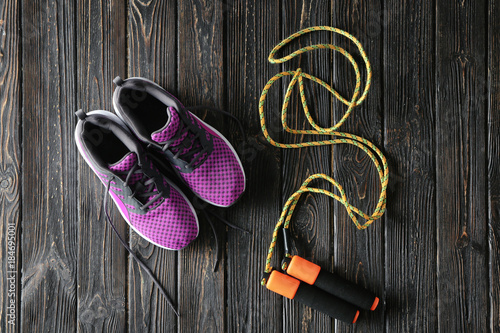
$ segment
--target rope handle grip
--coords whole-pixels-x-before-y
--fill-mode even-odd
[[[285,297],[296,301],[323,313],[331,317],[347,323],[355,323],[359,315],[359,311],[354,305],[349,303],[314,286],[309,285],[279,271],[273,270],[266,280],[266,288]]]
[[[352,304],[359,308],[372,311],[376,309],[380,299],[368,290],[333,273],[323,270],[320,266],[298,256],[295,255],[290,258],[284,258],[282,265],[283,270],[289,275],[308,284],[316,287],[326,292]]]

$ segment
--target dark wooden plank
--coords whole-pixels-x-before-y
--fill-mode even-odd
[[[178,61],[178,95],[185,105],[205,105],[219,108],[223,108],[223,40],[222,1],[213,1],[183,0],[178,2],[178,34],[179,38]],[[178,290],[179,308],[181,315],[179,323],[179,331],[194,332],[220,332],[225,330],[225,301],[224,297],[225,281],[225,260],[221,260],[219,264],[220,269],[214,273],[213,266],[216,255],[215,244],[211,234],[210,228],[200,216],[200,233],[197,240],[191,245],[179,253],[178,266],[178,275],[179,285]],[[221,245],[225,244],[225,238],[220,230]],[[219,125],[212,123],[216,129],[221,129]]]
[[[383,52],[384,56],[383,79],[383,98],[385,133],[384,137],[386,154],[390,168],[390,175],[385,224],[385,299],[386,303],[385,322],[386,332],[433,332],[437,330],[436,251],[436,218],[435,197],[436,193],[434,140],[435,134],[435,5],[434,1],[415,2],[387,1],[384,5]]]
[[[490,328],[492,332],[500,332],[500,57],[497,56],[500,51],[500,4],[498,1],[490,0],[488,9],[489,17],[488,21],[489,51],[488,71],[490,76],[489,93],[488,123],[487,127],[488,131],[488,148],[487,152],[488,160],[488,185],[489,207],[489,248],[490,254],[489,258],[490,276]]]
[[[438,286],[439,330],[449,332],[486,332],[490,326],[488,315],[489,292],[488,281],[487,215],[486,186],[487,182],[486,165],[486,104],[487,100],[486,71],[487,38],[486,34],[487,20],[487,2],[461,2],[446,4],[437,1],[437,88],[439,93],[437,101],[437,203],[438,275]]]
[[[306,194],[301,200],[292,222],[292,231],[295,253],[327,269],[332,271],[331,262],[332,253],[330,248],[332,224],[331,214],[332,200],[324,195]],[[299,189],[304,180],[309,176],[316,173],[331,173],[331,147],[324,146],[298,149],[285,149],[282,153],[282,206],[290,195]],[[282,39],[306,27],[318,25],[328,25],[331,20],[331,2],[327,0],[304,1],[295,0],[282,2]],[[283,332],[326,332],[332,330],[332,318],[299,303],[284,299],[283,316]],[[315,50],[283,64],[283,70],[295,70],[300,67],[306,73],[311,74],[330,83],[333,66],[331,60],[332,52],[327,50]],[[326,89],[311,81],[305,80],[305,94],[309,108],[314,118],[320,126],[327,128],[331,126],[331,95]],[[290,127],[296,129],[312,129],[304,114],[297,83],[290,103],[288,122]],[[331,34],[326,32],[314,32],[305,35],[294,41],[280,51],[281,57],[302,47],[331,41]],[[318,136],[284,135],[283,142],[300,142],[318,140]],[[313,185],[331,190],[328,182],[317,180]],[[280,81],[283,92],[287,89],[291,76]],[[285,94],[281,93],[277,101],[282,102]],[[273,112],[280,113],[281,107],[277,107]],[[281,126],[281,120],[276,125]],[[275,65],[275,72],[279,71]],[[279,262],[284,257],[279,257]]]
[[[357,230],[342,204],[335,202],[334,215],[335,226],[333,230],[332,246],[335,257],[333,271],[342,276],[374,292],[381,300],[376,312],[362,311],[356,326],[340,322],[336,322],[336,330],[340,332],[384,332],[384,240],[385,218],[375,221],[367,230]],[[382,43],[384,27],[382,13],[382,3],[374,1],[332,1],[334,26],[346,31],[358,39],[364,48],[371,63],[372,71],[372,83],[367,97],[360,106],[356,107],[347,121],[338,130],[360,135],[382,149],[383,145],[382,93],[383,81]],[[333,149],[333,177],[343,186],[351,204],[372,215],[380,196],[380,180],[372,161],[364,151],[352,145],[335,145]],[[350,101],[355,88],[356,79],[354,71],[349,61],[339,53],[334,53],[334,64],[333,87]],[[366,71],[364,62],[355,44],[343,36],[334,35],[334,44],[341,46],[354,56],[362,74],[362,90],[366,81]],[[336,100],[334,102],[333,123],[337,122],[347,110],[347,106]]]
[[[227,327],[226,332],[282,332],[282,297],[268,290],[260,285],[260,278],[264,271],[265,261],[273,230],[281,211],[281,198],[280,149],[270,146],[264,138],[261,131],[258,112],[258,103],[262,89],[267,82],[282,67],[268,63],[267,57],[273,46],[281,40],[280,31],[280,11],[276,9],[275,1],[256,2],[252,0],[225,2],[225,30],[226,86],[230,87],[225,95],[227,99],[227,110],[239,118],[245,129],[244,137],[246,141],[241,142],[242,134],[235,124],[231,125],[230,132],[236,132],[232,136],[243,163],[247,179],[246,192],[238,203],[228,211],[227,217],[232,222],[252,232],[250,236],[230,229],[228,235],[227,248]],[[277,84],[270,92],[265,107],[266,117],[271,134],[279,138],[280,115],[282,92]],[[276,259],[273,264],[278,266],[280,260]]]
[[[78,327],[79,331],[125,331],[127,326],[126,310],[127,258],[126,252],[107,223],[101,205],[105,190],[98,178],[81,157],[78,159],[79,198],[80,212],[78,252]],[[126,17],[125,2],[118,0],[106,1],[86,0],[78,2],[77,13],[78,67],[78,107],[87,112],[94,110],[112,110],[113,77],[126,74]],[[128,226],[112,203],[109,207],[112,218],[122,235],[126,237]]]
[[[20,286],[20,273],[19,250],[20,240],[19,235],[20,223],[21,169],[20,117],[21,111],[20,91],[21,79],[19,50],[21,46],[20,25],[19,21],[21,9],[19,1],[1,1],[0,6],[0,134],[0,144],[2,148],[0,152],[0,254],[1,261],[0,294],[0,332],[19,332]]]
[[[23,42],[22,50],[23,72],[23,131],[22,135],[23,153],[22,226],[22,255],[21,332],[40,332],[45,331],[76,332],[77,296],[76,290],[78,229],[77,180],[76,174],[77,154],[73,141],[75,98],[75,1],[22,1],[22,20]]]
[[[155,0],[147,2],[132,0],[128,8],[128,18],[129,72],[130,76],[141,76],[153,80],[176,95],[177,67],[177,53],[176,6],[171,3]],[[129,332],[177,332],[177,318],[150,279],[135,262],[131,260],[129,282]],[[140,253],[145,262],[152,270],[166,289],[168,293],[177,304],[177,253],[156,247],[132,232],[131,241],[133,245],[133,249]]]

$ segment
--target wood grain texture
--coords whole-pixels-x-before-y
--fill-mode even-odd
[[[231,88],[226,91],[227,110],[239,118],[245,130],[243,135],[234,123],[230,126],[231,138],[240,156],[246,173],[246,193],[229,211],[227,216],[230,221],[250,231],[251,236],[232,230],[228,232],[226,301],[227,305],[227,332],[267,332],[271,329],[281,333],[283,328],[282,309],[283,297],[271,292],[260,285],[260,278],[264,271],[265,261],[273,230],[281,211],[281,150],[270,146],[262,135],[258,112],[258,103],[262,89],[270,77],[280,70],[280,66],[270,64],[266,58],[273,46],[281,40],[280,32],[280,11],[274,1],[269,1],[257,3],[252,0],[239,0],[225,3],[224,11],[226,36],[224,45],[226,64],[226,86]],[[279,137],[279,119],[282,90],[276,86],[270,92],[265,107],[268,126],[272,135]],[[280,261],[277,257],[273,264],[278,266]]]
[[[487,78],[486,64],[487,54],[487,9],[486,2],[458,2],[447,5],[437,1],[437,87],[438,93],[437,104],[437,149],[436,153],[437,169],[437,213],[438,263],[439,327],[440,331],[465,332],[476,331],[485,333],[490,325],[488,318],[489,289],[488,285],[487,206],[486,198],[487,188],[486,150]]]
[[[127,256],[125,250],[108,224],[101,206],[105,189],[98,178],[82,158],[78,158],[78,168],[79,194],[78,199],[80,211],[78,253],[78,330],[82,332],[109,331],[125,332],[127,326],[126,298],[127,278]],[[78,92],[78,107],[87,112],[94,110],[112,110],[113,77],[126,74],[126,13],[124,1],[118,0],[104,1],[96,0],[78,1],[77,14]],[[123,237],[127,236],[128,227],[109,197],[111,217]],[[74,109],[67,111],[73,116]],[[76,147],[72,147],[76,152]]]
[[[147,2],[131,0],[128,9],[128,49],[129,57],[128,70],[131,77],[139,76],[147,78],[156,82],[172,93],[176,94],[177,70],[177,30],[176,25],[177,7],[171,3],[156,0]],[[177,317],[153,284],[149,276],[143,274],[142,269],[131,259],[129,275],[129,332],[177,332]],[[131,239],[132,249],[136,250],[152,270],[174,301],[174,303],[179,304],[177,297],[177,285],[182,282],[177,281],[177,252],[164,250],[151,244],[132,231]]]
[[[500,52],[500,5],[497,0],[489,2],[488,14],[489,13],[488,23],[489,49],[488,55],[489,89],[489,103],[487,119],[487,130],[488,134],[487,143],[487,152],[489,211],[489,281],[490,285],[489,289],[490,297],[490,328],[491,332],[500,332],[500,57],[497,56]]]
[[[435,138],[435,89],[436,85],[435,68],[435,5],[433,1],[414,2],[388,1],[384,3],[383,68],[383,94],[385,151],[389,161],[390,175],[385,226],[385,306],[386,332],[434,332],[438,329],[437,316],[436,265],[436,223]]]
[[[20,125],[21,111],[21,84],[20,57],[18,51],[21,45],[20,26],[20,14],[21,10],[19,1],[1,1],[0,6],[0,144],[1,148],[0,153],[0,244],[1,271],[0,276],[0,332],[19,332],[20,303],[20,247],[21,171],[21,129]]]
[[[223,109],[223,39],[222,2],[215,1],[180,0],[178,4],[178,36],[179,40],[178,49],[178,96],[184,105],[204,105]],[[220,269],[216,272],[212,272],[216,253],[215,243],[209,226],[200,215],[200,232],[197,240],[188,247],[179,252],[178,267],[178,287],[179,309],[181,316],[179,320],[179,331],[194,332],[219,332],[225,330],[225,282],[224,257],[219,264]],[[225,244],[225,238],[220,227],[219,233],[221,244]],[[219,125],[214,124],[215,128],[224,131]]]
[[[291,233],[294,245],[294,253],[331,271],[331,260],[333,253],[330,248],[333,225],[332,216],[332,200],[326,196],[315,194],[304,194],[291,223]],[[285,149],[282,153],[282,206],[290,195],[299,189],[303,181],[312,174],[321,173],[331,174],[331,146],[295,149]],[[275,43],[304,28],[317,25],[329,25],[331,20],[331,2],[326,0],[305,1],[296,0],[282,2],[282,31],[280,40]],[[299,303],[284,298],[283,317],[283,332],[326,332],[332,330],[332,318]],[[284,64],[282,70],[295,70],[300,67],[305,72],[316,76],[330,83],[333,66],[330,60],[332,55],[329,50],[317,50],[300,56]],[[331,126],[331,94],[318,84],[305,80],[305,94],[308,105],[314,118],[320,126],[327,128]],[[289,106],[288,124],[292,129],[312,129],[304,114],[297,83]],[[324,32],[315,32],[302,36],[279,51],[281,57],[302,47],[331,41],[331,34]],[[281,142],[300,142],[318,140],[317,136],[292,135],[287,133]],[[312,185],[329,190],[333,189],[327,182],[319,180]],[[286,91],[291,77],[287,77],[279,81],[282,91]],[[281,104],[285,94],[281,93],[276,101]],[[272,111],[279,114],[281,106]],[[283,255],[277,256],[278,262],[283,259]],[[276,126],[281,126],[281,121],[277,121]],[[283,241],[281,236],[279,242]]]
[[[23,144],[22,195],[22,275],[21,332],[76,332],[77,297],[76,282],[77,270],[78,218],[76,189],[78,184],[74,173],[77,163],[77,153],[72,144],[73,138],[75,99],[75,24],[74,15],[75,7],[73,1],[23,1],[22,6],[22,21],[23,41],[22,46],[23,80],[23,127],[22,140]]]
[[[358,322],[354,325],[337,322],[335,327],[338,332],[384,332],[384,230],[386,226],[385,215],[382,219],[375,221],[367,230],[358,230],[353,224],[343,205],[335,201],[334,206],[334,225],[332,245],[335,258],[333,270],[340,275],[374,292],[380,299],[380,304],[375,312],[362,311]],[[355,108],[346,123],[338,130],[363,136],[381,149],[383,148],[383,116],[382,107],[383,103],[382,88],[384,70],[382,49],[383,31],[384,27],[382,3],[374,1],[332,1],[333,26],[343,29],[355,36],[364,47],[372,67],[372,84],[366,99],[361,105]],[[381,186],[378,175],[371,159],[360,149],[351,145],[335,145],[333,149],[333,176],[344,188],[351,204],[369,214],[373,212],[379,199]],[[349,100],[354,92],[356,80],[352,65],[340,53],[333,53],[333,86]],[[362,90],[366,79],[366,71],[364,63],[355,44],[340,35],[334,35],[334,44],[341,46],[354,56],[362,74]],[[337,122],[347,110],[347,106],[334,99],[333,106],[333,123]]]
[[[296,0],[286,1],[217,0],[143,1],[137,0],[0,0],[0,253],[0,332],[13,332],[371,332],[500,332],[500,5],[497,0],[445,2],[441,1]],[[113,77],[145,76],[166,88],[187,105],[203,105],[227,110],[243,122],[244,134],[234,122],[216,114],[199,114],[233,142],[246,170],[247,190],[239,202],[227,210],[210,208],[252,233],[248,235],[216,224],[223,256],[217,273],[212,272],[216,254],[212,231],[200,213],[200,238],[180,253],[161,250],[131,232],[114,205],[109,207],[117,227],[153,271],[179,306],[181,317],[177,318],[145,274],[126,253],[107,224],[100,206],[105,188],[77,152],[72,135],[76,124],[75,109],[112,111]],[[343,324],[267,290],[259,284],[271,236],[285,200],[310,174],[324,172],[340,182],[354,205],[370,213],[378,199],[379,181],[370,160],[358,148],[345,145],[284,150],[270,146],[261,133],[257,104],[266,81],[277,72],[299,68],[332,84],[344,97],[353,94],[355,75],[346,58],[327,49],[310,52],[279,66],[266,61],[271,48],[292,33],[311,25],[330,25],[350,32],[363,44],[373,68],[372,86],[366,99],[339,130],[361,135],[383,149],[391,167],[386,216],[362,232],[352,225],[343,206],[322,195],[303,196],[292,222],[295,252],[375,292],[383,301],[375,312],[363,311],[356,325]],[[323,127],[336,122],[347,108],[321,87],[306,80],[306,97],[313,116]],[[290,78],[284,78],[270,89],[265,106],[268,128],[274,139],[287,142],[310,139],[283,133],[280,120],[281,103]],[[16,263],[18,308],[16,326],[7,325],[9,230],[17,236]],[[312,43],[332,42],[345,48],[363,65],[355,46],[345,38],[325,32],[314,32],[297,39],[280,51],[280,56]],[[310,128],[301,109],[297,88],[290,104],[289,124],[297,128]],[[283,253],[280,237],[273,265],[278,266]]]

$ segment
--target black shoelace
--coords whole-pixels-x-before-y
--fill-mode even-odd
[[[158,191],[155,186],[154,179],[152,178],[145,180],[145,175],[140,168],[137,161],[129,171],[120,172],[116,172],[117,175],[126,175],[125,180],[125,186],[128,186],[131,178],[135,173],[141,175],[141,179],[134,184],[135,189],[129,197],[130,198],[136,197],[143,204],[140,208],[141,210],[145,210],[154,203],[161,197],[163,193]],[[153,196],[153,198],[149,197]]]
[[[105,213],[107,221],[108,221],[123,247],[127,250],[152,280],[169,305],[177,316],[180,316],[174,305],[172,299],[167,295],[166,291],[152,272],[146,265],[130,248],[126,242],[119,233],[112,221],[107,208],[107,200],[111,184],[115,177],[112,177],[107,184],[103,199],[103,209]],[[141,186],[136,186],[134,192],[129,196],[131,197],[144,198],[149,198],[154,195],[150,200],[146,199],[146,202],[139,209],[146,209],[159,199],[161,197],[162,193],[155,190],[154,180],[150,178],[141,183],[145,176],[143,174],[143,178],[135,184],[141,184],[146,188],[146,192],[137,192]],[[125,186],[127,184],[133,174],[142,173],[138,166],[137,162],[127,173],[125,181]]]
[[[198,105],[197,106],[193,106],[186,108],[190,111],[197,111],[204,110],[208,111],[217,112],[226,116],[230,118],[236,122],[241,132],[242,137],[244,134],[244,130],[242,125],[240,121],[237,117],[230,113],[226,111],[215,108]]]
[[[196,165],[198,161],[202,158],[206,149],[201,144],[198,139],[199,139],[200,133],[194,134],[191,138],[189,135],[190,129],[188,124],[185,124],[183,120],[180,120],[179,128],[174,136],[165,142],[162,148],[163,152],[168,149],[172,150],[175,154],[173,158],[176,159],[180,158],[189,163],[184,167],[189,168]],[[242,134],[244,133],[242,124],[235,116],[228,112],[215,108],[200,106],[194,106],[186,108],[190,111],[194,111],[205,110],[220,113],[233,119],[238,125]],[[174,142],[183,137],[184,135],[185,137],[178,145],[173,146]],[[182,153],[185,149],[189,149],[186,153]]]
[[[205,218],[208,222],[211,227],[214,237],[216,245],[216,259],[214,263],[213,270],[213,272],[216,272],[218,268],[218,264],[220,260],[220,250],[218,237],[216,231],[216,230],[212,221],[209,217],[207,213],[207,212],[215,217],[224,224],[231,228],[241,231],[245,233],[250,234],[250,232],[229,222],[217,214],[209,210],[205,209],[201,209]]]
[[[202,147],[201,142],[198,140],[201,133],[197,133],[192,136],[189,133],[191,130],[189,125],[185,124],[183,120],[180,120],[179,128],[174,136],[170,139],[165,142],[162,148],[163,152],[169,149],[174,153],[173,159],[177,159],[179,158],[189,163],[184,168],[190,168],[196,164],[204,154],[203,154],[206,150],[206,148]],[[174,146],[173,147],[173,143],[184,136],[184,139],[180,143]],[[183,151],[187,149],[188,150],[185,154]]]

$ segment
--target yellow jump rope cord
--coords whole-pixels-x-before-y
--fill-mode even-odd
[[[273,235],[266,262],[265,272],[269,273],[272,269],[271,262],[280,227],[288,228],[294,210],[301,195],[306,192],[321,193],[327,195],[343,204],[352,220],[358,229],[365,229],[374,221],[378,219],[384,214],[386,207],[386,193],[389,173],[386,159],[382,152],[372,143],[361,137],[348,133],[336,131],[350,115],[355,106],[359,105],[366,97],[370,87],[372,73],[369,61],[363,48],[357,39],[348,33],[336,28],[324,26],[317,26],[307,28],[293,34],[274,47],[267,59],[272,63],[283,63],[303,53],[318,49],[330,49],[339,52],[347,58],[353,66],[356,76],[356,85],[351,102],[345,99],[327,83],[309,74],[302,72],[300,68],[295,71],[287,71],[276,74],[266,84],[261,95],[259,106],[259,113],[262,132],[267,140],[274,146],[281,148],[298,148],[314,146],[341,144],[351,144],[363,150],[373,162],[380,178],[381,188],[379,200],[372,215],[368,215],[350,204],[341,185],[330,177],[324,174],[314,174],[307,178],[302,185],[287,201],[284,206],[279,220],[274,230]],[[326,135],[332,135],[340,138],[328,140],[297,143],[279,143],[272,139],[267,130],[264,112],[264,103],[268,92],[274,82],[285,76],[293,76],[286,92],[281,115],[282,124],[285,131],[295,134]],[[303,84],[303,77],[311,80],[323,86],[339,100],[349,107],[338,123],[329,128],[323,128],[317,125],[311,116],[307,104]],[[365,63],[367,74],[366,83],[362,95],[358,98],[360,92],[361,78],[357,63],[349,53],[340,47],[330,44],[316,44],[299,49],[284,57],[278,59],[274,58],[277,52],[284,46],[296,38],[307,33],[322,30],[334,32],[349,38],[357,47]],[[293,88],[298,81],[301,100],[305,115],[314,130],[303,130],[291,129],[287,124],[287,116],[288,106]],[[319,178],[324,179],[336,187],[340,193],[340,197],[324,189],[309,187],[309,182]],[[360,224],[355,214],[366,220],[365,224]]]

